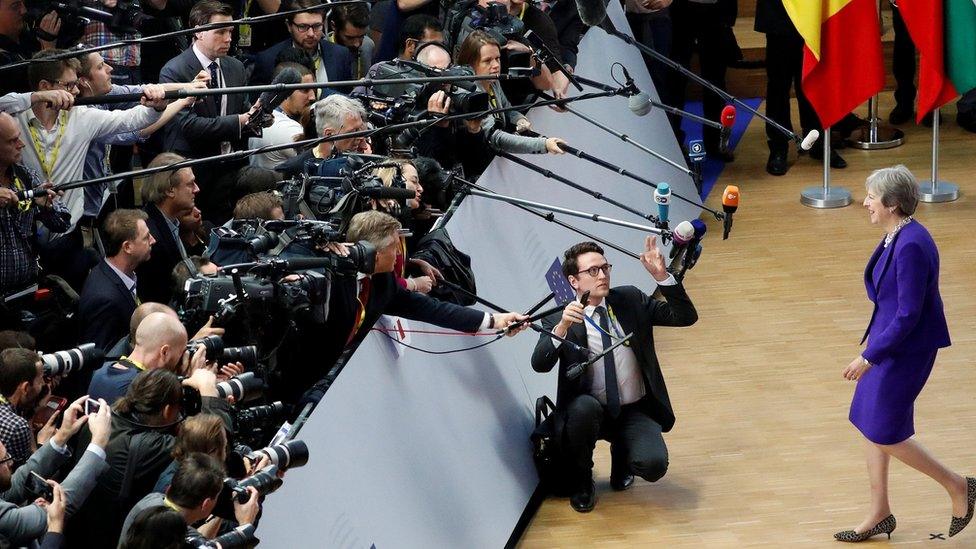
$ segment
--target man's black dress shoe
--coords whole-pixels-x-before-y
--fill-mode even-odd
[[[589,480],[583,484],[579,490],[571,496],[570,501],[571,506],[575,511],[583,513],[591,511],[595,506],[596,497],[595,496],[595,485],[593,481]]]
[[[770,174],[776,176],[781,176],[786,174],[788,170],[788,156],[786,151],[771,151],[768,160],[766,167],[766,171]]]
[[[630,473],[617,477],[611,474],[610,483],[611,488],[616,491],[622,491],[626,490],[632,486],[634,482],[634,475]]]

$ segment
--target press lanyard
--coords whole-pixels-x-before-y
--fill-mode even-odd
[[[528,2],[523,3],[523,4],[519,14],[518,17],[521,20],[523,20],[524,15],[528,5]]]
[[[252,44],[252,27],[248,24],[239,25],[238,38],[238,44],[243,47],[250,47]],[[243,18],[248,18],[250,10],[253,0],[247,0],[243,12]]]
[[[62,142],[66,129],[68,115],[68,111],[62,110],[59,116],[60,127],[52,151],[50,163],[48,161],[48,157],[43,151],[41,146],[40,139],[37,129],[33,124],[29,125],[32,138],[32,144],[41,164],[43,174],[47,180],[52,180],[53,168],[59,156]]]
[[[22,201],[18,201],[18,207],[21,212],[26,212],[30,210],[33,200],[31,199],[27,199]],[[15,175],[13,179],[13,183],[15,188],[19,191],[24,191],[25,187],[16,175]]]
[[[616,318],[611,308],[607,306],[608,322],[613,331],[616,335],[616,337],[612,334],[606,331],[589,316],[584,314],[584,319],[592,326],[601,333],[607,335],[612,340],[618,340],[624,337],[617,328]],[[623,344],[628,347],[631,342],[628,341]]]
[[[164,496],[163,504],[173,510],[179,513],[182,513],[182,509],[175,504],[166,497]]]
[[[130,358],[126,356],[121,356],[118,363],[124,363],[130,365],[134,367],[140,371],[145,371],[146,369],[144,365],[140,362]]]

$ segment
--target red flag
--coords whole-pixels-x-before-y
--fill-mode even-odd
[[[944,54],[943,0],[900,0],[897,5],[905,24],[920,55],[919,87],[918,92],[917,123],[921,121],[926,114],[950,101],[959,94],[947,75]]]

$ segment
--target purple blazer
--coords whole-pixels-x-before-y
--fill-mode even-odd
[[[890,245],[893,249],[886,255],[882,240],[869,261],[864,276],[868,298],[875,304],[872,317],[861,343],[867,338],[868,344],[862,356],[874,365],[893,356],[937,350],[951,344],[938,285],[939,271],[939,259],[937,247],[930,234],[919,222],[913,221],[899,231]],[[875,277],[876,263],[883,257],[883,262],[879,276]]]

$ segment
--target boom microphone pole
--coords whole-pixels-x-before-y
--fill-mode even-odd
[[[470,82],[488,80],[515,80],[525,78],[519,75],[500,74],[498,75],[463,75],[393,79],[372,79],[368,78],[357,80],[285,84],[285,83],[263,85],[200,89],[192,88],[183,88],[165,92],[165,99],[181,99],[191,97],[201,97],[231,94],[249,94],[261,92],[279,92],[312,89],[337,88],[351,88],[359,86],[370,86],[387,83],[409,84],[414,83],[441,83]],[[138,102],[143,93],[130,93],[80,97],[75,100],[74,105],[83,105]]]
[[[616,244],[571,225],[558,219],[551,213],[543,213],[519,203],[513,202],[508,202],[512,205],[535,216],[565,228],[588,239],[599,243],[607,247],[615,250],[635,259],[640,259],[640,255],[630,251]],[[465,186],[464,192],[469,193],[474,190],[479,190],[491,193],[490,189],[464,179],[455,175],[454,179]]]
[[[652,214],[642,212],[628,205],[611,198],[598,191],[593,190],[572,181],[549,170],[531,163],[515,155],[502,151],[495,150],[495,154],[517,164],[535,172],[547,178],[552,179],[589,195],[598,200],[601,200],[642,218],[652,222],[658,227],[661,223],[659,217]]]
[[[92,179],[81,179],[53,185],[52,190],[68,190],[125,178],[144,177],[158,172],[169,171],[211,163],[241,160],[257,154],[296,148],[312,147],[324,142],[329,142],[358,137],[365,137],[422,126],[422,130],[444,121],[479,118],[493,114],[541,106],[560,104],[581,100],[608,96],[618,94],[610,92],[601,92],[562,99],[555,99],[494,109],[475,113],[465,113],[419,120],[389,125],[372,129],[362,130],[286,143],[239,151],[227,154],[195,159],[189,159],[169,165],[123,172]],[[41,191],[37,189],[18,192],[19,200],[24,200]],[[22,193],[30,193],[29,197]]]
[[[438,281],[453,290],[466,295],[478,302],[501,313],[507,313],[509,311],[499,306],[456,284],[445,279]],[[588,355],[588,350],[575,343],[568,340],[540,327],[533,323],[536,319],[519,322],[520,325],[524,324],[531,329],[541,334],[545,334],[562,343],[566,344],[583,353]],[[540,305],[553,297],[551,292]],[[499,331],[503,334],[508,329]],[[553,311],[547,311],[548,315]]]
[[[639,50],[645,55],[671,68],[723,98],[726,102],[731,102],[746,109],[794,141],[804,150],[809,150],[820,135],[816,129],[802,138],[796,134],[757,110],[674,61],[649,47],[635,40],[630,36],[617,30],[611,21],[605,15],[605,10],[603,20],[595,25],[611,35],[616,37]],[[578,5],[589,3],[585,0],[577,0]]]
[[[287,17],[294,14],[327,9],[337,6],[357,4],[368,4],[367,0],[336,0],[309,7],[253,17],[245,17],[224,22],[210,23],[191,28],[138,38],[121,40],[113,43],[98,46],[74,48],[63,53],[40,59],[31,59],[11,64],[0,66],[0,74],[4,71],[18,68],[40,62],[47,62],[75,57],[131,45],[139,45],[146,42],[154,42],[163,40],[231,26],[251,25],[270,21]]]
[[[477,189],[469,189],[468,193],[472,195],[499,201],[543,210],[592,220],[592,221],[605,223],[659,235],[664,239],[671,239],[671,230],[637,224],[608,217],[593,213],[584,212],[504,195],[491,191],[485,191]]]
[[[696,174],[687,167],[677,163],[670,159],[646,146],[639,143],[628,136],[588,116],[581,113],[577,110],[567,106],[562,106],[565,110],[616,137],[634,146],[644,152],[671,166],[680,172],[694,178]],[[552,100],[552,96],[545,93],[538,93],[543,97],[547,98],[547,101]]]
[[[568,153],[629,178],[656,189],[659,185],[623,168],[615,165],[581,150],[565,144],[560,144],[560,148]],[[715,216],[717,220],[724,220],[725,214],[681,195],[672,192],[671,196],[684,201],[695,206],[699,207]]]
[[[622,64],[616,63],[620,65],[624,73],[626,80],[624,88],[630,90],[629,109],[638,116],[644,116],[650,112],[651,108],[657,108],[671,114],[686,118],[717,129],[722,129],[723,125],[719,122],[713,121],[690,112],[666,105],[652,99],[648,95],[637,88],[632,77]],[[576,75],[578,81],[588,86],[603,90],[616,89],[611,86],[586,78]]]

